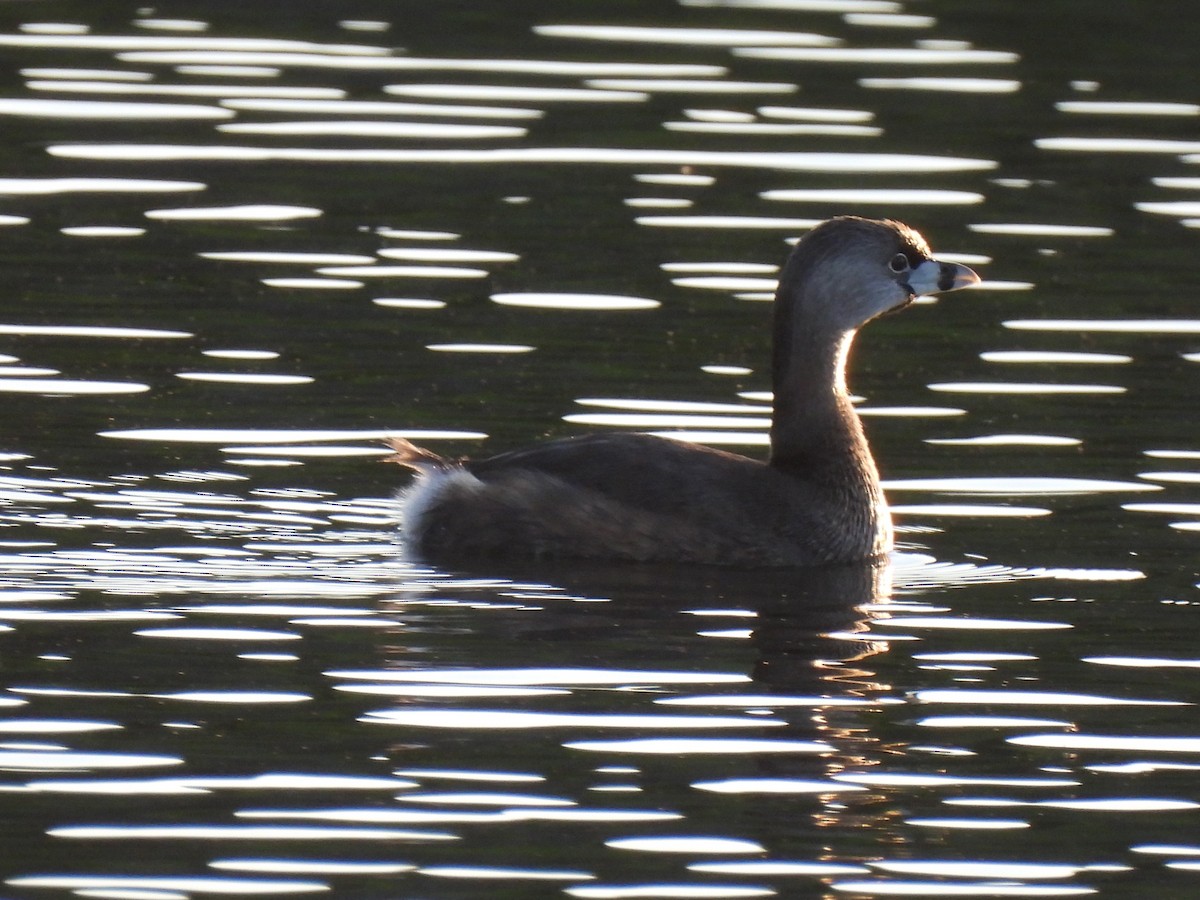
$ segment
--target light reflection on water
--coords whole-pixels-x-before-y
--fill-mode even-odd
[[[1165,871],[1184,884],[1197,849],[1174,842],[1195,824],[1191,682],[1196,529],[1196,465],[1188,294],[1196,140],[1177,128],[1198,114],[1168,51],[1085,84],[1055,45],[1051,67],[1037,36],[1054,32],[1040,14],[980,32],[976,22],[875,0],[686,0],[688,27],[635,22],[517,22],[528,43],[439,7],[402,37],[375,20],[346,20],[307,36],[249,37],[228,21],[141,16],[128,28],[28,21],[0,36],[22,77],[0,102],[10,133],[0,212],[13,262],[0,379],[9,409],[0,482],[0,628],[8,674],[0,695],[0,791],[14,795],[3,881],[20,895],[187,896],[219,893],[492,896],[498,883],[558,897],[772,896],[802,890],[871,896],[1047,896],[1159,890]],[[888,569],[789,574],[503,565],[446,572],[406,558],[395,539],[397,470],[374,466],[389,435],[439,443],[452,454],[600,427],[640,428],[758,453],[770,404],[764,305],[790,241],[824,217],[845,212],[911,219],[949,259],[990,267],[985,289],[883,321],[862,336],[854,379],[894,504],[903,548]],[[1171,459],[1175,472],[1144,472],[1144,457]],[[1161,76],[1152,93],[1136,82],[1141,70]],[[1108,364],[1100,384],[1078,373]]]

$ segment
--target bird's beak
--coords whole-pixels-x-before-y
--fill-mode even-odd
[[[914,295],[923,295],[956,290],[980,283],[981,279],[973,270],[964,265],[934,260],[926,260],[915,267],[907,284]]]

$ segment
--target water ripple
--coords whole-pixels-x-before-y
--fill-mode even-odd
[[[224,145],[147,144],[58,144],[47,147],[49,155],[63,158],[140,161],[160,160],[169,161],[218,159],[252,161],[284,160],[318,162],[438,163],[447,164],[557,163],[758,168],[805,172],[858,173],[865,171],[887,173],[924,173],[994,170],[999,164],[991,160],[929,155],[890,153],[856,153],[721,151],[562,147],[466,150],[449,148],[423,150],[369,149],[274,148]]]

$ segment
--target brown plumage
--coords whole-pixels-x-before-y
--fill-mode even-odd
[[[933,260],[924,239],[909,227],[895,222],[842,217],[818,225],[798,243],[782,273],[775,302],[772,372],[775,399],[769,460],[764,461],[667,438],[627,433],[597,434],[548,442],[480,460],[450,461],[401,439],[392,441],[393,461],[418,472],[416,483],[404,492],[404,535],[415,552],[433,558],[509,555],[700,563],[758,567],[799,566],[856,561],[883,555],[891,548],[891,524],[874,462],[845,383],[846,362],[856,330],[875,317],[908,305],[917,294],[957,289],[979,281],[969,268]]]

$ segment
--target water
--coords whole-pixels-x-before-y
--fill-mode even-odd
[[[1192,896],[1197,875],[1196,581],[1198,447],[1193,418],[1199,321],[1190,308],[1200,154],[1187,9],[1148,17],[1081,4],[713,2],[480,6],[367,2],[314,8],[181,2],[160,10],[40,0],[4,8],[0,203],[6,283],[0,340],[4,424],[0,460],[0,754],[4,896],[156,898],[327,892],[339,897]],[[891,566],[805,575],[500,563],[443,571],[406,560],[395,539],[397,470],[379,465],[384,434],[408,435],[450,454],[495,451],[539,438],[617,427],[686,433],[753,454],[764,445],[768,300],[788,239],[829,214],[901,217],[920,228],[939,252],[979,268],[984,286],[876,323],[859,338],[852,376],[905,542]]]

